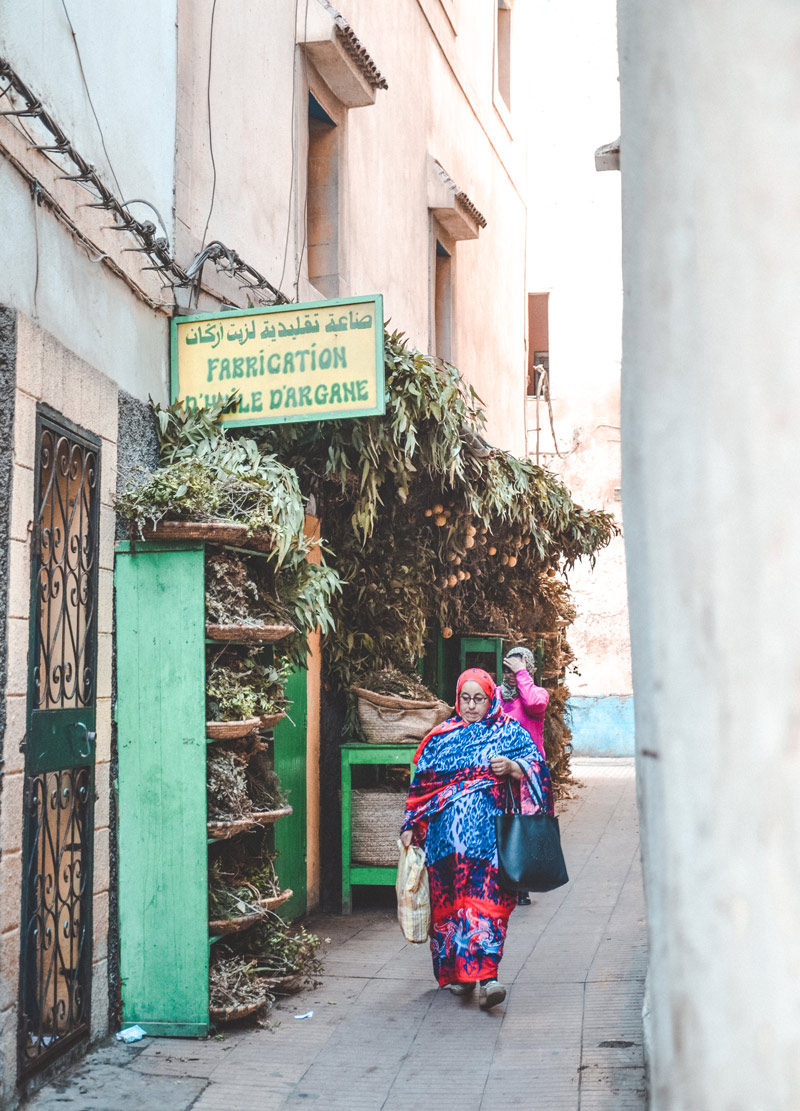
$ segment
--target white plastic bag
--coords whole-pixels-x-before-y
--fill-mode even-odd
[[[399,839],[397,843],[400,853],[396,885],[398,921],[404,936],[410,943],[423,943],[428,939],[431,919],[430,906],[429,883],[424,851],[419,847],[412,845],[406,848]]]

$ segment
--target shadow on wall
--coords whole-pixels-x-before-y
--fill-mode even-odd
[[[573,753],[577,756],[601,756],[606,757],[633,756],[635,751],[634,714],[633,696],[610,696],[574,696],[569,699],[568,706],[571,718]]]

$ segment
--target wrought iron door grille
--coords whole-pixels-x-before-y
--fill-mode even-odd
[[[96,525],[97,453],[93,448],[67,436],[62,432],[44,425],[41,431],[39,457],[39,503],[35,529],[38,551],[37,653],[35,657],[34,686],[36,708],[51,709],[94,704],[95,690],[94,661],[96,596]]]
[[[92,768],[83,767],[39,774],[29,783],[28,809],[33,831],[28,879],[27,929],[24,945],[27,955],[27,970],[23,1015],[23,1052],[26,1071],[39,1066],[73,1042],[88,1033],[89,1012],[88,953],[89,938],[84,919],[89,871],[83,871],[88,848]]]
[[[96,692],[99,443],[41,407],[37,419],[37,457],[32,578],[30,661],[26,763],[22,926],[20,980],[20,1071],[22,1077],[48,1064],[53,1058],[90,1032],[92,861],[94,814],[94,727]]]

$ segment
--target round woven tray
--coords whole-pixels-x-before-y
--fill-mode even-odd
[[[283,817],[291,815],[293,812],[292,806],[288,806],[277,809],[266,811],[253,811],[249,816],[249,821],[255,824],[263,825],[272,823]]]
[[[206,540],[214,543],[235,545],[258,551],[271,551],[273,546],[271,538],[264,532],[249,534],[247,525],[231,522],[162,521],[154,528],[145,525],[142,530],[145,539],[160,540],[186,540],[191,539]]]
[[[260,977],[260,982],[274,990],[276,995],[289,994],[299,990],[303,986],[304,976],[300,973],[275,977]]]
[[[253,822],[251,817],[231,821],[209,821],[207,824],[208,836],[217,839],[229,839],[239,834],[255,828],[257,823]]]
[[[222,625],[212,624],[206,624],[206,634],[208,638],[221,641],[233,641],[259,643],[275,643],[296,631],[293,625],[285,624],[278,624],[274,625],[266,624],[226,624]]]
[[[206,736],[214,740],[228,740],[242,738],[258,728],[266,728],[263,717],[255,717],[237,721],[223,722],[206,722]]]
[[[248,1017],[252,1015],[264,1007],[270,1002],[269,998],[265,998],[263,1001],[224,1008],[211,1008],[209,1012],[211,1020],[216,1023],[222,1023],[229,1022]]]
[[[273,728],[279,721],[286,717],[286,715],[283,711],[268,715],[262,715],[260,718],[260,728],[265,730]]]
[[[247,929],[263,918],[263,913],[260,911],[255,911],[248,914],[242,915],[235,918],[209,921],[209,934],[220,936],[241,932]]]
[[[289,900],[293,895],[293,889],[286,889],[278,895],[259,900],[257,904],[265,910],[274,910]]]

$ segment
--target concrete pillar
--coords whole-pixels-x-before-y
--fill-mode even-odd
[[[658,4],[620,0],[624,289],[623,388],[623,477],[643,846],[651,944],[651,1086],[653,1111],[778,1111],[800,1108],[800,434],[800,65],[800,6],[793,0],[666,0]]]

